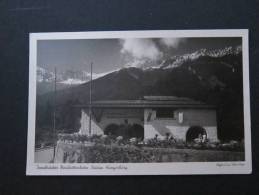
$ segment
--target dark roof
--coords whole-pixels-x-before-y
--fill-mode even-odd
[[[188,98],[184,98],[171,96],[144,96],[144,100],[108,100],[92,101],[92,107],[95,108],[160,108],[164,107],[179,108],[215,108],[215,106],[206,104],[199,101],[196,101]],[[85,105],[76,105],[76,107],[89,107],[89,103]]]

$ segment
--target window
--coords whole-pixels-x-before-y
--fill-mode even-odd
[[[156,118],[175,118],[174,111],[174,109],[168,108],[158,108],[160,109],[156,109]]]

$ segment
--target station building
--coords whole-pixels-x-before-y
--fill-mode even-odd
[[[204,136],[211,141],[218,141],[217,126],[216,107],[212,105],[208,105],[204,103],[187,98],[176,97],[172,96],[144,96],[144,98],[140,100],[117,100],[93,101],[91,105],[91,130],[89,131],[90,114],[89,113],[89,105],[80,105],[81,115],[79,133],[88,135],[91,134],[103,134],[127,137],[129,138],[134,137],[145,139],[170,135],[177,139],[185,141],[191,141],[200,136]]]

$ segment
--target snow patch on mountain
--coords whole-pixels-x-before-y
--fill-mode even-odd
[[[101,73],[92,73],[92,78],[93,80],[96,79],[100,78],[104,76],[113,72],[116,72],[118,70],[114,70],[110,71]],[[86,75],[86,76],[90,78],[89,79],[88,82],[90,79],[91,74],[87,72]]]
[[[236,48],[231,47],[227,47],[223,49],[210,50],[206,49],[201,49],[196,51],[192,53],[186,54],[179,56],[174,56],[168,60],[163,61],[159,66],[160,68],[165,69],[178,67],[182,65],[184,63],[188,61],[193,61],[201,57],[206,56],[212,57],[216,58],[221,57],[232,54],[235,55],[239,54],[242,50],[242,48],[241,46],[237,46]]]
[[[69,79],[59,82],[60,83],[70,85],[77,85],[85,83],[85,81],[81,81],[83,80],[69,78]]]
[[[48,71],[45,69],[41,67],[37,66],[37,82],[51,82],[53,81],[55,76],[53,72]]]
[[[57,83],[59,83],[69,85],[77,85],[85,83],[91,80],[91,73],[84,71],[76,71],[68,70],[66,71],[57,73],[56,76]],[[49,83],[54,82],[55,78],[55,74],[52,72],[45,69],[41,67],[37,66],[37,82],[41,82],[40,83],[44,82]],[[114,71],[110,71],[101,73],[92,73],[92,80],[94,80],[102,77],[113,72],[118,71],[116,70],[112,70]]]
[[[210,49],[201,49],[196,51],[192,53],[188,53],[183,55],[178,55],[165,59],[160,59],[156,61],[148,59],[134,59],[133,61],[129,62],[125,65],[125,68],[131,67],[135,67],[140,68],[144,70],[155,69],[168,69],[175,68],[180,66],[184,63],[188,61],[193,61],[201,57],[206,56],[217,58],[217,57],[221,57],[232,54],[232,55],[236,55],[243,51],[241,46],[236,46],[238,47],[226,47],[222,49],[208,50]]]

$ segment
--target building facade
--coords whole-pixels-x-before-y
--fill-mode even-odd
[[[173,138],[185,141],[191,141],[202,136],[211,141],[218,141],[216,110],[215,106],[209,105],[186,98],[182,98],[170,96],[146,96],[141,100],[127,100],[93,101],[91,107],[91,123],[90,125],[90,114],[89,105],[80,106],[81,112],[81,126],[79,130],[80,134],[109,134],[117,136],[121,135],[121,136],[130,138],[133,137],[143,138],[147,139],[157,137],[172,136]]]

